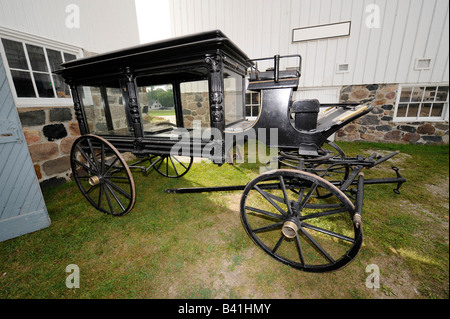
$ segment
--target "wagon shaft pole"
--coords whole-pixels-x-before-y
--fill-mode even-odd
[[[236,191],[241,191],[245,189],[246,185],[231,185],[229,186],[219,186],[203,187],[183,188],[165,189],[165,193],[175,193],[179,194],[186,193],[194,193],[213,192]],[[364,185],[391,184],[397,184],[397,188],[393,191],[399,195],[399,189],[404,182],[406,182],[406,178],[402,177],[398,171],[398,168],[394,167],[392,168],[397,172],[397,177],[393,178],[384,178],[366,179],[362,178],[362,182],[360,182],[361,177],[352,181],[351,185],[358,185],[359,190],[361,183]],[[260,186],[261,189],[278,189],[281,185],[278,183],[269,183]],[[338,187],[343,183],[340,181],[330,181],[330,183]],[[292,186],[288,183],[286,183],[286,188],[288,189]]]

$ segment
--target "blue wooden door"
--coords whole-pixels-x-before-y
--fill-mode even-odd
[[[0,57],[0,241],[2,241],[39,230],[50,225],[50,221],[42,194],[25,139],[6,75],[1,56]]]

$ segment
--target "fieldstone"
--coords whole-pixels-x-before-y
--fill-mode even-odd
[[[400,140],[402,136],[402,132],[399,130],[394,130],[389,132],[384,135],[384,139],[390,141],[388,140],[394,141],[398,141]]]
[[[380,114],[384,112],[383,109],[382,109],[379,107],[374,107],[371,111],[372,114]]]
[[[341,95],[341,100],[345,102],[348,101],[349,97],[348,93],[345,93]]]
[[[362,139],[368,141],[373,141],[375,140],[375,136],[374,135],[362,133],[361,136]]]
[[[64,154],[69,154],[71,151],[72,146],[74,142],[78,137],[68,137],[66,138],[65,138],[61,141],[60,146],[61,152]]]
[[[378,84],[374,84],[370,85],[366,85],[366,88],[371,91],[375,91],[378,90],[379,86]]]
[[[352,90],[352,86],[348,86],[344,87],[341,91],[341,93],[350,93]]]
[[[422,139],[427,142],[431,142],[427,144],[436,143],[442,143],[443,141],[442,137],[440,136],[422,136]]]
[[[95,130],[98,132],[103,132],[108,130],[107,124],[105,123],[96,123],[95,126]]]
[[[393,109],[393,105],[391,104],[384,104],[386,105],[382,105],[381,108],[385,110],[389,110],[388,111]]]
[[[41,140],[41,136],[38,130],[35,130],[24,128],[23,131],[26,141],[28,145],[40,142]]]
[[[435,128],[440,130],[447,131],[449,128],[449,124],[436,123],[435,126]]]
[[[379,125],[381,126],[376,126],[376,130],[379,131],[383,131],[387,132],[392,131],[392,127],[388,125]]]
[[[369,96],[370,92],[367,88],[362,88],[355,90],[351,95],[352,98],[357,100],[361,100],[367,98]]]
[[[397,89],[397,85],[393,84],[388,84],[380,86],[380,90],[383,92],[389,92],[396,91]]]
[[[396,92],[391,92],[387,93],[385,97],[390,100],[391,100],[395,99],[396,96]]]
[[[417,129],[415,127],[407,125],[399,125],[397,128],[403,131],[411,133],[416,133]]]
[[[384,121],[389,122],[393,120],[393,118],[389,116],[383,116],[381,119],[381,121]]]
[[[30,154],[33,161],[34,162],[40,162],[46,160],[55,158],[59,153],[57,144],[52,142],[48,142],[50,143],[46,143],[34,144],[30,146],[29,147]]]
[[[402,139],[406,142],[410,143],[414,143],[420,140],[420,135],[416,133],[412,133],[410,132],[404,135]]]
[[[435,130],[434,126],[428,123],[418,126],[417,133],[422,134],[430,135],[434,134]]]
[[[72,114],[71,109],[67,108],[58,108],[54,109],[51,109],[50,112],[50,122],[58,122],[71,121],[72,119]]]
[[[375,125],[379,124],[379,121],[378,116],[374,115],[366,115],[358,119],[358,123],[361,125]]]
[[[44,171],[47,175],[52,175],[65,172],[66,171],[70,169],[70,157],[68,156],[64,156],[53,160],[46,161],[42,166],[42,167]]]
[[[23,127],[29,126],[33,126],[44,125],[45,123],[45,114],[44,110],[39,110],[35,111],[23,112],[19,113],[19,117]]]
[[[47,125],[43,127],[43,132],[45,137],[47,137],[49,141],[52,141],[56,139],[59,139],[63,138],[67,136],[67,132],[63,124],[55,124],[51,125]]]
[[[356,129],[356,125],[354,124],[350,124],[346,126],[345,125],[344,131],[348,133],[349,133],[355,130]]]
[[[70,122],[68,125],[69,130],[70,134],[74,136],[76,135],[80,135],[80,131],[79,127],[78,122]]]

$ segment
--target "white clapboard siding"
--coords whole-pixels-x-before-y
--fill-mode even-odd
[[[46,207],[37,178],[21,126],[18,114],[14,104],[10,88],[3,65],[1,57],[0,58],[0,242],[9,239],[48,227],[50,223]]]
[[[244,0],[211,0],[170,0],[172,35],[177,36],[216,29],[220,29],[248,54],[251,59],[276,55],[301,54],[303,58],[302,76],[299,87],[338,86],[356,84],[387,83],[434,83],[449,82],[449,0]],[[292,29],[340,22],[351,21],[351,36],[292,43]],[[368,6],[373,4],[379,9],[380,28],[368,28],[366,21],[374,11],[368,11]],[[433,61],[430,70],[416,70],[415,66],[417,58],[429,58]],[[338,64],[349,64],[348,72],[336,73]],[[286,62],[281,67],[292,66],[292,62]]]
[[[89,51],[98,53],[122,48],[139,44],[139,33],[136,15],[135,0],[114,0],[102,1],[80,0],[0,0],[0,26],[45,38],[77,46]],[[74,12],[69,5],[76,5],[79,9],[79,27],[69,28],[66,24],[66,19],[70,22]],[[153,14],[149,11],[149,20]]]

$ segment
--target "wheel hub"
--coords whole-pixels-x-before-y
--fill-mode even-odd
[[[89,178],[88,181],[91,186],[94,186],[99,184],[100,183],[100,179],[99,176],[93,176]]]
[[[300,224],[299,220],[293,218],[285,221],[282,227],[282,232],[285,237],[290,238],[295,238],[300,226]]]

